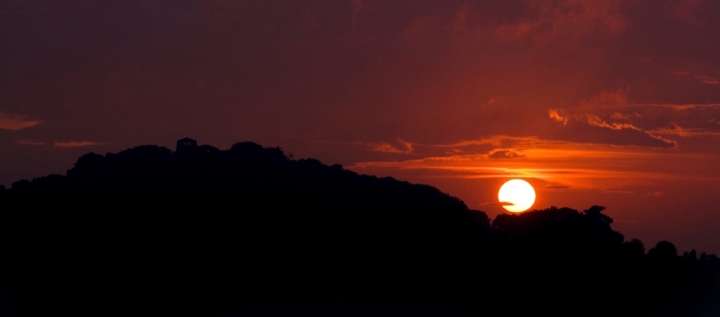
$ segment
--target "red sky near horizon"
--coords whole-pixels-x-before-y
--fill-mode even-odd
[[[0,0],[0,186],[53,173],[64,174],[84,152],[113,153],[140,144],[157,144],[173,148],[175,140],[188,136],[223,149],[245,140],[280,147],[297,158],[314,157],[327,164],[341,164],[353,171],[432,185],[493,216],[503,211],[497,202],[497,190],[506,179],[527,179],[539,193],[534,208],[569,206],[581,210],[596,204],[606,206],[606,213],[615,219],[613,227],[629,238],[641,238],[648,249],[662,239],[673,241],[680,249],[720,253],[720,18],[720,2],[708,0],[668,1],[532,1],[419,1],[415,0],[237,1],[224,0],[102,1]]]

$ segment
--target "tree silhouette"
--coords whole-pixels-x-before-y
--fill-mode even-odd
[[[0,282],[4,283],[23,316],[44,316],[65,313],[76,316],[133,315],[214,315],[234,310],[301,301],[356,300],[443,306],[483,316],[498,316],[550,312],[557,316],[607,315],[621,310],[632,315],[647,315],[704,270],[712,269],[715,257],[701,253],[700,260],[679,262],[674,245],[663,240],[646,254],[641,240],[627,240],[611,228],[612,221],[597,204],[582,212],[568,208],[551,208],[523,213],[498,215],[492,222],[484,212],[470,209],[460,200],[429,186],[354,173],[338,165],[328,166],[315,159],[291,160],[278,148],[266,148],[251,142],[241,142],[224,151],[204,144],[181,154],[150,144],[115,153],[82,155],[65,176],[53,175],[15,182],[9,189],[0,188]]]
[[[668,241],[663,240],[657,243],[655,247],[650,249],[648,252],[648,256],[663,261],[673,260],[678,258],[677,251],[675,245]]]

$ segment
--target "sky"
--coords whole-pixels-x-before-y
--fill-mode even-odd
[[[533,208],[569,207],[581,210],[601,204],[626,239],[640,238],[648,249],[661,240],[673,241],[680,251],[720,253],[720,31],[720,2],[711,0],[644,1],[562,0],[555,1],[297,0],[160,0],[156,1],[124,0],[0,0],[0,185],[10,186],[14,181],[66,172],[81,154],[115,152],[138,145],[157,144],[173,149],[178,138],[189,137],[225,150],[238,141],[252,141],[265,146],[278,146],[296,159],[311,157],[361,173],[433,185],[492,217],[503,212],[496,195],[504,180],[523,178],[535,187],[538,198]]]

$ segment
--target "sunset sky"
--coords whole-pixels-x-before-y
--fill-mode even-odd
[[[629,238],[641,238],[648,249],[662,238],[674,242],[680,251],[720,252],[720,0],[648,1],[518,1],[326,0],[322,1],[146,0],[61,1],[51,0],[0,0],[0,186],[53,173],[64,174],[81,154],[116,152],[136,145],[155,144],[174,148],[176,140],[187,136],[223,149],[239,141],[253,141],[266,146],[278,146],[297,159],[311,157],[361,173],[433,185],[493,217],[503,211],[496,198],[500,184],[511,178],[524,178],[536,188],[536,208],[567,206],[581,210],[596,204],[606,206],[606,213],[615,219],[613,227]]]

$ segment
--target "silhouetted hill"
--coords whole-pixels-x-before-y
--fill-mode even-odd
[[[92,153],[81,156],[66,176],[54,175],[14,183],[10,189],[0,188],[1,278],[23,316],[71,315],[76,316],[209,316],[247,308],[307,301],[362,301],[441,306],[480,315],[496,316],[543,312],[564,315],[602,315],[622,310],[637,315],[651,314],[687,284],[714,258],[703,254],[700,262],[694,252],[680,258],[670,242],[662,242],[645,254],[641,241],[624,241],[623,236],[610,228],[612,221],[598,205],[582,212],[566,208],[533,211],[517,215],[500,215],[491,224],[485,212],[468,209],[463,202],[432,187],[353,173],[337,165],[327,166],[314,159],[291,160],[278,148],[264,148],[252,142],[242,142],[225,151],[206,145],[186,153],[174,153],[165,147],[141,146],[105,156]]]

